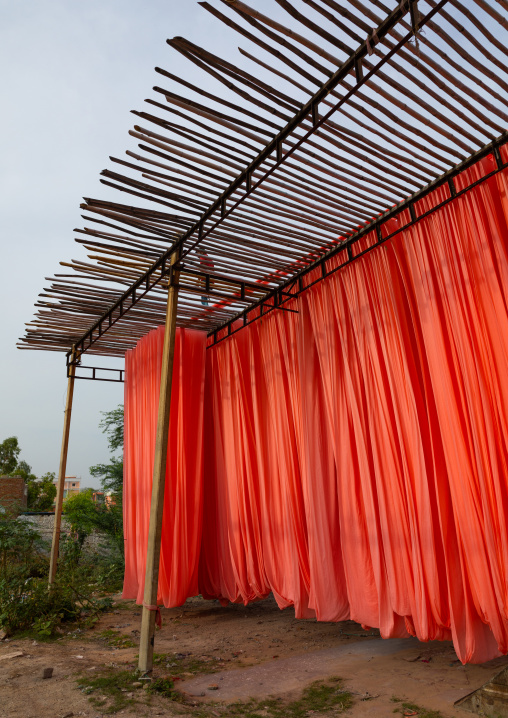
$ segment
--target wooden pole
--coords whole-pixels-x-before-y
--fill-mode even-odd
[[[144,673],[151,671],[153,666],[154,639],[157,610],[157,600],[161,539],[169,426],[176,327],[178,288],[169,284],[161,374],[158,416],[155,450],[152,491],[146,565],[144,595],[142,614],[138,669]],[[171,257],[171,266],[177,262],[179,255],[177,250]],[[173,272],[173,282],[178,282],[178,272]]]
[[[66,402],[64,414],[64,425],[60,459],[58,480],[55,513],[50,562],[49,577],[48,583],[50,588],[54,582],[56,574],[59,550],[62,509],[65,479],[67,460],[68,446],[71,416],[74,387],[75,364],[70,363],[69,371]],[[74,350],[71,356],[71,362],[73,362],[75,358]]]

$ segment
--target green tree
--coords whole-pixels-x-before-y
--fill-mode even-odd
[[[117,547],[122,555],[124,550],[123,535],[123,511],[122,507],[123,485],[123,457],[111,455],[109,463],[95,465],[89,468],[91,475],[100,480],[102,491],[112,494],[113,501],[106,503],[97,503],[93,501],[92,490],[85,491],[76,496],[69,497],[64,505],[64,511],[74,530],[78,539],[82,543],[88,534],[95,530],[106,535]],[[109,412],[102,412],[103,417],[99,425],[108,438],[109,449],[113,452],[123,448],[124,413],[122,404]]]
[[[20,449],[17,437],[9,437],[0,444],[0,475],[8,475],[13,473],[17,466]]]
[[[102,412],[103,418],[99,425],[103,432],[107,434],[109,447],[111,451],[115,451],[119,449],[123,450],[124,440],[124,405],[119,405],[114,409],[107,412]]]
[[[39,479],[31,474],[26,480],[28,493],[27,498],[27,508],[32,511],[49,511],[53,506],[57,491],[57,487],[54,483],[55,479],[55,472],[48,472]]]
[[[88,489],[70,497],[64,502],[63,511],[81,548],[87,536],[95,530],[107,536],[114,545],[123,553],[123,520],[121,507],[115,505],[111,506],[93,501],[93,489]]]
[[[112,492],[116,505],[121,507],[123,490],[123,457],[111,456],[109,464],[99,464],[90,467],[90,472],[93,477],[100,479],[102,489],[106,492]],[[123,449],[124,437],[124,409],[123,405],[119,405],[118,407],[108,412],[101,412],[103,417],[99,425],[103,432],[107,434],[109,447],[112,452]]]
[[[112,492],[116,501],[121,501],[123,489],[123,459],[111,455],[109,464],[100,464],[92,466],[89,470],[91,475],[96,478],[100,479],[102,489],[106,492]]]
[[[15,470],[15,473],[24,477],[25,478],[31,474],[32,467],[31,469],[31,467],[26,461],[22,460],[20,461],[19,461]]]
[[[32,468],[26,461],[22,460],[16,466],[12,473],[16,475],[20,476],[24,479],[27,484],[31,480],[36,481],[37,477],[32,473]]]
[[[27,486],[27,509],[31,511],[49,511],[53,506],[54,500],[56,496],[57,489],[54,483],[55,479],[55,472],[48,472],[39,478],[33,474],[31,466],[25,461],[21,459],[14,470],[15,474],[23,477]]]

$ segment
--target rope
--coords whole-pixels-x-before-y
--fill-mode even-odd
[[[162,628],[162,619],[160,610],[159,606],[155,605],[150,605],[146,604],[143,602],[142,606],[148,610],[157,612],[156,613],[155,622],[156,626],[160,629]]]

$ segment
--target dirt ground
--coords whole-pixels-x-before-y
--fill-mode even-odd
[[[153,676],[171,677],[186,697],[186,704],[175,703],[130,682],[123,692],[129,705],[121,705],[117,715],[156,716],[190,715],[221,716],[227,704],[254,696],[260,701],[269,696],[298,697],[304,688],[315,680],[335,676],[342,678],[342,687],[352,695],[353,704],[343,715],[355,718],[362,716],[392,717],[403,700],[422,706],[417,714],[424,718],[469,715],[453,707],[454,701],[482,685],[508,663],[508,656],[480,666],[461,666],[450,643],[423,644],[413,639],[382,641],[374,630],[367,632],[353,622],[330,623],[296,620],[292,609],[280,611],[272,598],[246,606],[234,605],[223,607],[217,602],[193,597],[182,608],[162,610],[163,627],[156,635],[155,649],[157,661]],[[78,679],[92,680],[106,671],[135,670],[141,610],[131,602],[117,600],[114,611],[104,615],[92,629],[74,630],[49,643],[18,638],[0,642],[0,718],[68,718],[74,717],[102,718],[112,705],[99,691],[78,685]],[[53,676],[47,680],[42,677],[44,668],[53,668]],[[338,715],[332,710],[322,716]]]

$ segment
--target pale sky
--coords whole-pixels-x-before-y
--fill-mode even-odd
[[[99,172],[110,165],[109,155],[121,156],[133,141],[127,134],[137,120],[129,111],[143,108],[143,100],[161,80],[153,68],[158,65],[193,80],[192,66],[181,72],[179,56],[166,45],[166,38],[181,35],[223,56],[238,56],[234,34],[191,0],[147,0],[142,3],[129,0],[89,0],[83,4],[70,0],[0,0],[0,60],[2,83],[0,122],[0,253],[2,276],[0,287],[0,441],[13,434],[19,438],[23,457],[37,474],[58,470],[66,387],[65,358],[60,353],[16,350],[15,343],[24,334],[24,323],[32,320],[37,294],[50,284],[43,279],[59,271],[59,261],[85,257],[73,240],[73,228],[83,226],[79,206],[82,196],[119,199],[99,182]],[[101,411],[112,409],[123,400],[123,385],[103,382],[76,381],[67,473],[83,477],[82,486],[98,485],[89,477],[88,466],[108,459],[107,443],[98,426]],[[110,360],[110,366],[124,366],[121,360]],[[106,360],[96,358],[94,362],[106,365]]]

